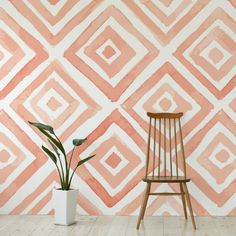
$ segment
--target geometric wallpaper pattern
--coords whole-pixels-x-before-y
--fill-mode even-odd
[[[95,152],[97,156],[79,168],[72,183],[73,187],[79,189],[78,212],[84,214],[138,215],[145,184],[141,181],[144,171],[148,126],[147,111],[160,112],[184,112],[183,123],[183,132],[188,175],[192,178],[189,188],[195,215],[236,215],[236,0],[230,0],[40,0],[0,0],[0,214],[52,214],[51,190],[59,185],[58,177],[53,164],[39,148],[44,141],[43,137],[27,124],[27,120],[43,122],[52,125],[64,143],[68,154],[72,151],[72,139],[88,137],[88,141],[78,149],[76,154],[82,158]],[[150,215],[183,215],[181,198],[177,197],[151,197],[146,211]],[[162,184],[154,186],[156,190],[174,191],[176,186]]]

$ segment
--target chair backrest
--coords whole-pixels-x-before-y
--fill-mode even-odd
[[[149,125],[148,140],[147,149],[146,170],[145,177],[150,176],[186,176],[186,166],[182,134],[180,118],[183,116],[183,113],[155,113],[147,112],[147,116],[150,118]],[[179,169],[181,169],[184,174],[181,174]]]

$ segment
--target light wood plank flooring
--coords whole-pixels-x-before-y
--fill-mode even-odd
[[[31,216],[27,215],[21,216],[6,216],[0,215],[0,236],[26,236],[30,235],[35,236],[68,236],[127,236],[194,236],[236,236],[236,217],[196,217],[197,231],[193,230],[190,219],[186,220],[182,217],[146,217],[140,226],[140,230],[136,230],[137,217],[133,216],[78,216],[77,223],[71,226],[62,226],[54,225],[53,220],[53,216],[43,216],[45,215]]]

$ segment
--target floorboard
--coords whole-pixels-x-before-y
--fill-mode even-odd
[[[196,217],[197,231],[193,230],[190,218],[186,221],[183,217],[145,217],[140,225],[140,229],[136,231],[137,217],[133,216],[78,216],[76,223],[70,226],[64,226],[54,225],[54,221],[53,216],[37,215],[38,216],[20,215],[15,216],[10,215],[8,216],[0,215],[0,235],[3,236],[76,236],[151,236],[155,235],[162,236],[236,236],[236,217]]]

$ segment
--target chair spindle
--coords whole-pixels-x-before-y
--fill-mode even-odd
[[[152,118],[150,117],[149,127],[148,142],[147,147],[147,151],[146,166],[146,171],[145,175],[147,178],[148,174],[149,164],[150,150],[150,146],[151,132],[151,128]]]
[[[169,145],[170,151],[169,149],[170,155],[170,168],[171,178],[173,176],[172,169],[172,154],[171,139],[171,120],[169,117]]]
[[[154,176],[155,167],[155,163],[156,149],[156,117],[154,120],[154,146],[153,161],[153,165],[152,176]]]
[[[175,143],[175,149],[176,163],[176,174],[178,177],[178,159],[177,148],[177,144],[176,129],[176,120],[174,117],[174,129]]]
[[[186,167],[185,156],[183,143],[182,132],[180,118],[178,118],[179,128],[180,136],[181,144],[182,158],[184,171],[184,175],[186,178]]]
[[[161,119],[157,119],[159,120],[159,149],[158,156],[159,154],[158,159],[158,176],[160,176],[160,170],[161,156]]]
[[[166,178],[166,118],[164,118],[164,175]]]

